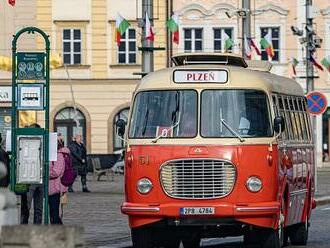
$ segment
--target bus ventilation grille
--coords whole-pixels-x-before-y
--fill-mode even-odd
[[[224,197],[232,192],[236,179],[236,169],[234,165],[228,161],[212,159],[185,159],[181,160],[174,160],[167,162],[161,166],[161,171],[160,176],[163,189],[167,195],[174,198],[185,199],[208,199]]]

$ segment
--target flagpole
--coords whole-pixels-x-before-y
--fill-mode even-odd
[[[242,0],[242,9],[245,10],[246,10],[246,16],[242,18],[242,55],[246,60],[247,58],[247,56],[245,52],[245,46],[244,37],[251,38],[251,13],[250,4],[250,0]]]
[[[143,74],[147,74],[154,71],[154,65],[153,46],[153,42],[147,39],[146,38],[146,27],[145,22],[142,28],[141,45],[142,43],[142,72]],[[147,15],[150,19],[151,23],[152,26],[153,22],[153,0],[142,0],[142,16],[144,21],[146,21],[146,17]]]

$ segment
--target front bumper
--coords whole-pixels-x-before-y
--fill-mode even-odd
[[[208,217],[230,217],[252,215],[271,215],[278,214],[281,205],[277,202],[266,202],[246,204],[219,203],[218,204],[196,203],[180,204],[176,203],[156,204],[142,204],[126,202],[122,204],[121,209],[122,213],[132,216],[146,216],[169,217],[173,218],[178,217],[183,217],[180,214],[180,208],[185,207],[215,207],[215,214],[211,216],[208,215]]]
[[[243,204],[235,204],[223,202],[215,204],[201,203],[182,203],[148,204],[132,203],[126,202],[122,204],[121,209],[122,213],[127,214],[129,217],[131,227],[136,227],[157,222],[164,219],[180,220],[185,219],[199,219],[201,218],[210,220],[210,224],[214,224],[214,219],[220,219],[231,218],[240,223],[263,227],[276,228],[278,216],[280,209],[280,204],[275,201],[267,202]],[[215,213],[211,215],[180,215],[180,207],[215,207]]]

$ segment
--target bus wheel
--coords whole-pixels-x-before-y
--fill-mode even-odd
[[[186,236],[182,238],[182,243],[184,248],[199,248],[200,246],[201,238],[195,233],[193,233],[192,236]]]
[[[166,229],[160,232],[162,233],[162,234],[160,238],[160,243],[161,241],[160,247],[167,248],[179,248],[181,240],[175,229]]]
[[[262,232],[263,238],[262,237],[261,247],[264,248],[280,248],[282,247],[281,240],[279,232],[279,228],[278,230],[268,229],[270,230],[264,230],[266,231]]]
[[[259,244],[259,237],[257,235],[255,230],[250,230],[246,232],[243,237],[243,241],[245,246],[255,245]]]
[[[151,229],[149,228],[145,228],[141,227],[143,228],[135,228],[131,230],[132,241],[133,245],[134,248],[153,248],[155,245],[155,241],[153,233]]]
[[[298,224],[292,227],[291,228],[289,235],[290,239],[292,245],[307,245],[308,237],[308,222],[306,219],[305,223]]]

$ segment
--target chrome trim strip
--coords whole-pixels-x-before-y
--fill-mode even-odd
[[[308,192],[308,190],[306,189],[301,189],[303,190],[298,190],[290,192],[290,195],[298,195],[303,194]]]
[[[160,210],[160,208],[158,207],[131,207],[125,206],[120,209],[124,212],[159,212]]]
[[[279,207],[236,207],[236,210],[240,212],[255,212],[272,211],[278,211],[279,209]]]

